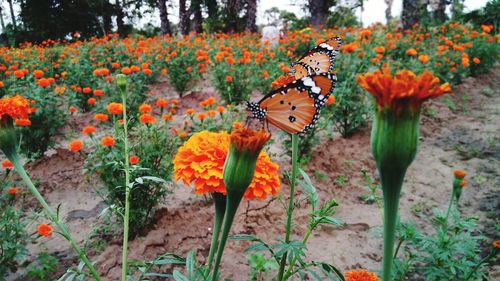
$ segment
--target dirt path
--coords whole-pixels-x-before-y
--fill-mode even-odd
[[[494,227],[500,217],[500,92],[500,66],[477,78],[469,78],[448,97],[431,103],[435,117],[422,117],[422,131],[420,145],[416,160],[408,171],[401,200],[401,219],[415,221],[421,229],[429,231],[429,224],[416,215],[416,211],[429,212],[434,207],[444,208],[448,201],[453,169],[460,168],[468,172],[469,185],[462,196],[462,213],[479,215],[481,229],[489,239],[500,239]],[[340,205],[337,209],[337,216],[346,223],[343,228],[321,227],[308,241],[309,254],[312,259],[333,263],[344,270],[361,267],[377,271],[381,261],[381,237],[375,234],[382,224],[380,210],[376,204],[365,204],[358,197],[368,192],[361,170],[367,170],[369,175],[375,177],[376,173],[369,147],[369,127],[349,139],[324,140],[322,145],[316,149],[313,159],[306,168],[314,183],[322,200],[335,198]],[[148,233],[130,242],[130,258],[151,259],[168,251],[184,256],[190,248],[196,251],[199,262],[203,262],[208,253],[213,213],[213,207],[203,199],[191,195],[188,188],[179,186],[173,195],[168,197],[157,214],[158,220]],[[31,172],[32,176],[53,185],[44,193],[53,207],[62,202],[63,215],[81,242],[90,231],[102,206],[99,199],[81,174],[82,156],[68,156],[68,151],[59,150],[47,160],[63,164],[47,170],[48,165],[32,165]],[[283,238],[285,214],[278,200],[267,202],[244,202],[236,218],[232,233],[254,234],[269,242]],[[244,251],[248,243],[230,241],[225,252],[221,276],[245,281],[249,272]],[[94,257],[98,265],[98,270],[110,280],[119,280],[121,240],[111,240],[103,252]],[[300,203],[295,212],[294,238],[299,239],[306,229],[308,218],[308,206]],[[55,236],[47,241],[46,246],[49,250],[68,253],[66,244]],[[492,280],[500,279],[500,265],[494,265],[489,269]],[[289,169],[286,157],[278,160],[282,169]],[[288,186],[284,185],[280,194],[287,198]],[[455,104],[456,110],[450,110]]]

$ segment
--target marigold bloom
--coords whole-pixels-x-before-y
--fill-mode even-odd
[[[168,101],[166,99],[160,98],[161,99],[157,99],[156,102],[156,106],[161,107],[166,107],[168,105]]]
[[[144,124],[152,124],[156,123],[156,119],[151,114],[145,113],[139,117],[140,122]]]
[[[84,145],[83,141],[79,140],[74,140],[69,143],[69,147],[68,147],[70,151],[77,152],[81,150],[84,146]]]
[[[128,67],[124,67],[121,69],[121,73],[127,75],[132,73],[131,69]]]
[[[480,63],[480,59],[476,57],[474,57],[473,60],[474,64],[479,64]]]
[[[186,114],[188,115],[192,115],[197,111],[195,109],[191,108],[190,108],[186,110]]]
[[[50,83],[49,79],[43,78],[42,78],[38,80],[37,83],[40,87],[45,88],[49,86],[50,86]]]
[[[7,192],[8,194],[13,196],[18,194],[20,190],[18,189],[20,188],[14,187],[9,187],[7,190]]]
[[[94,133],[96,129],[94,126],[88,125],[89,126],[85,126],[82,130],[82,133],[86,135],[90,135]]]
[[[225,161],[228,153],[230,142],[230,138],[229,134],[225,132],[215,133],[206,131],[202,131],[191,136],[179,149],[174,159],[174,180],[181,180],[187,185],[194,184],[194,192],[197,194],[203,194],[217,192],[225,194],[226,190],[223,179],[223,170]],[[261,152],[258,157],[255,171],[253,179],[249,187],[244,194],[244,198],[251,199],[255,198],[264,200],[270,195],[274,196],[278,193],[280,186],[278,171],[279,166],[271,161],[269,157],[265,152]]]
[[[425,64],[429,61],[429,57],[426,55],[422,55],[424,54],[418,56],[418,60],[422,63]]]
[[[110,120],[109,119],[108,115],[107,115],[103,113],[98,113],[94,115],[94,120],[100,121],[103,122]]]
[[[101,139],[101,143],[103,146],[110,147],[114,145],[115,143],[115,141],[113,137],[111,136],[106,136]]]
[[[334,103],[335,101],[335,97],[334,95],[330,95],[325,103],[326,105],[330,105]]]
[[[142,113],[149,113],[153,110],[152,109],[151,105],[147,104],[141,104],[139,107],[139,112]]]
[[[70,105],[69,112],[72,113],[76,113],[77,111],[77,109],[75,107],[71,106]]]
[[[115,115],[122,114],[123,112],[123,104],[114,102],[112,102],[107,105],[107,110],[109,114]]]
[[[496,249],[500,249],[500,240],[495,240],[492,244],[493,248]]]
[[[436,97],[451,91],[450,83],[439,84],[440,80],[429,72],[427,70],[418,76],[408,70],[403,70],[396,73],[393,78],[389,67],[383,67],[382,71],[378,70],[373,73],[369,73],[358,75],[357,80],[358,84],[372,95],[375,99],[379,110],[389,108],[398,111],[398,112],[407,107],[416,111],[425,100]]]
[[[468,182],[466,180],[462,180],[460,183],[460,187],[464,189],[465,188],[467,187]]]
[[[44,76],[44,72],[41,70],[34,70],[33,72],[33,76],[38,79],[43,77]]]
[[[286,76],[282,76],[278,77],[275,81],[272,82],[272,87],[281,87],[285,85],[290,83],[295,80],[293,76],[287,75]]]
[[[225,82],[231,83],[233,81],[233,77],[229,75],[227,75],[225,79],[227,81]]]
[[[44,237],[48,237],[52,236],[52,226],[49,224],[41,224],[37,226],[37,231],[39,235]]]
[[[220,113],[224,113],[225,112],[225,108],[222,106],[217,106],[216,109],[216,111]]]
[[[28,119],[16,119],[15,122],[16,125],[19,126],[23,127],[28,126],[32,125],[31,124],[31,121]]]
[[[203,121],[205,118],[206,120],[206,114],[204,113],[198,113],[196,117],[200,120]]]
[[[379,277],[375,274],[366,270],[362,269],[357,269],[359,270],[353,270],[345,273],[345,275],[346,281],[379,281]]]
[[[20,95],[16,95],[11,97],[5,96],[0,99],[0,120],[4,120],[7,116],[14,120],[22,119],[28,120],[28,115],[33,112],[34,112],[32,108],[30,108],[30,102]]]
[[[164,114],[162,117],[163,120],[168,121],[172,121],[173,119],[172,115],[168,114]]]
[[[462,170],[457,169],[453,171],[455,177],[459,179],[463,179],[465,178],[467,174],[466,172]]]
[[[413,48],[411,48],[406,51],[406,55],[410,56],[414,56],[417,55],[418,52]]]
[[[96,103],[96,99],[94,98],[89,98],[88,100],[87,98],[87,103],[90,105],[94,105]]]
[[[2,163],[2,167],[6,169],[12,169],[14,167],[12,162],[9,160],[3,160]]]
[[[129,160],[130,164],[134,165],[138,164],[138,163],[140,160],[141,159],[137,156],[133,155],[129,157]]]
[[[96,89],[93,91],[93,95],[96,96],[102,96],[104,94],[102,90],[98,89]]]
[[[91,92],[91,88],[89,87],[84,87],[82,90],[83,93],[86,94],[90,94]]]

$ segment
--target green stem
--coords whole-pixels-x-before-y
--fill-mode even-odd
[[[125,208],[124,223],[123,236],[122,259],[122,281],[127,281],[128,265],[128,250],[129,230],[130,208],[130,193],[131,189],[130,184],[129,158],[128,138],[127,119],[126,96],[126,92],[121,89],[123,108],[123,119],[124,135],[123,139],[124,143],[124,151],[125,165],[124,169],[125,173]]]
[[[205,273],[208,277],[209,272],[210,273],[214,257],[217,249],[218,243],[219,238],[226,207],[226,196],[220,193],[211,193],[215,204],[215,211],[214,224],[212,234],[212,238],[207,265]]]
[[[289,243],[292,230],[292,223],[293,215],[292,217],[294,206],[294,197],[295,189],[296,175],[298,171],[298,135],[294,134],[291,136],[292,140],[292,168],[290,180],[290,192],[289,205],[287,211],[286,231],[285,236],[285,243]],[[282,281],[284,275],[287,257],[287,252],[285,252],[282,257],[280,262],[280,266],[277,280]]]
[[[453,203],[455,196],[455,189],[453,186],[452,191],[452,192],[449,204],[446,215],[444,225],[445,223],[445,228],[447,225],[448,220],[453,204]]]
[[[391,271],[394,258],[394,247],[396,226],[397,222],[400,193],[401,190],[405,172],[392,171],[392,173],[386,177],[381,174],[381,179],[383,188],[384,204],[384,229],[383,262],[382,281],[391,281]]]
[[[7,157],[13,164],[16,170],[23,180],[27,186],[32,195],[37,199],[39,203],[43,206],[44,210],[52,222],[58,227],[60,232],[68,241],[70,245],[80,258],[85,264],[96,281],[102,280],[96,270],[83,251],[78,245],[74,239],[69,232],[67,228],[64,223],[59,219],[58,214],[55,213],[47,203],[32,182],[30,178],[26,172],[23,166],[20,162],[19,157],[16,151],[8,152],[9,151],[4,151]]]
[[[217,255],[215,263],[214,270],[212,277],[212,281],[218,281],[218,274],[219,268],[222,258],[223,253],[232,224],[237,210],[240,203],[242,199],[243,195],[235,192],[231,193],[228,190],[226,201],[226,208],[224,217],[222,233],[217,252]]]
[[[297,261],[298,256],[294,256],[294,257],[287,270],[284,275],[284,280],[288,280],[292,275],[293,266]],[[302,242],[304,245],[306,244],[308,239],[312,233],[312,232],[315,227],[310,227],[304,237]]]

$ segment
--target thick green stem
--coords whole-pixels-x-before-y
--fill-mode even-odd
[[[218,248],[217,253],[212,280],[213,281],[218,281],[218,273],[220,264],[222,259],[223,253],[232,224],[239,205],[242,199],[243,195],[236,192],[230,192],[228,190],[225,213],[224,217],[223,226],[221,237]]]
[[[69,232],[67,228],[63,222],[59,219],[58,215],[54,212],[41,195],[36,188],[20,162],[19,157],[16,151],[4,151],[7,157],[13,164],[17,172],[21,177],[27,186],[31,193],[43,207],[45,212],[53,223],[57,226],[60,232],[68,241],[70,245],[80,258],[85,264],[96,281],[102,280],[92,264],[87,257],[83,251],[78,245]]]
[[[124,221],[123,236],[122,259],[122,281],[127,281],[128,265],[128,248],[129,230],[130,208],[130,193],[131,189],[130,184],[129,158],[128,138],[127,121],[126,95],[125,91],[121,89],[123,108],[123,120],[124,134],[123,138],[124,144],[124,151],[125,165],[124,169],[125,175],[125,208]]]
[[[292,226],[294,203],[295,184],[296,180],[296,175],[298,171],[298,135],[294,134],[291,136],[292,140],[292,167],[290,181],[290,194],[289,203],[287,211],[287,216],[285,238],[285,243],[289,243],[292,230]],[[285,252],[282,257],[280,262],[280,266],[277,280],[282,281],[284,275],[287,257],[287,252]]]
[[[383,256],[382,281],[391,281],[391,270],[394,258],[394,249],[395,235],[398,215],[399,199],[405,172],[395,172],[385,176],[381,174],[381,179],[383,188],[384,204],[384,227],[383,236],[384,240],[383,247]]]
[[[218,242],[223,221],[226,207],[226,196],[220,193],[211,193],[215,204],[215,211],[214,224],[212,234],[212,238],[207,265],[205,273],[207,275],[210,273],[214,257],[218,246]]]

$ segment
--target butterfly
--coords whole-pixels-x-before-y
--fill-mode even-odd
[[[308,75],[317,74],[325,72],[329,72],[333,71],[335,58],[339,51],[342,44],[342,39],[338,37],[334,37],[320,44],[291,64],[291,69],[295,79],[299,79]]]
[[[313,129],[320,115],[320,111],[323,106],[334,89],[336,84],[336,75],[330,73],[333,67],[335,57],[340,47],[341,38],[335,37],[325,42],[320,44],[303,56],[297,61],[292,63],[293,73],[296,80],[267,94],[257,103],[251,102],[247,102],[247,110],[252,114],[252,118],[258,119],[263,122],[267,122],[291,134],[298,134],[302,135]]]

